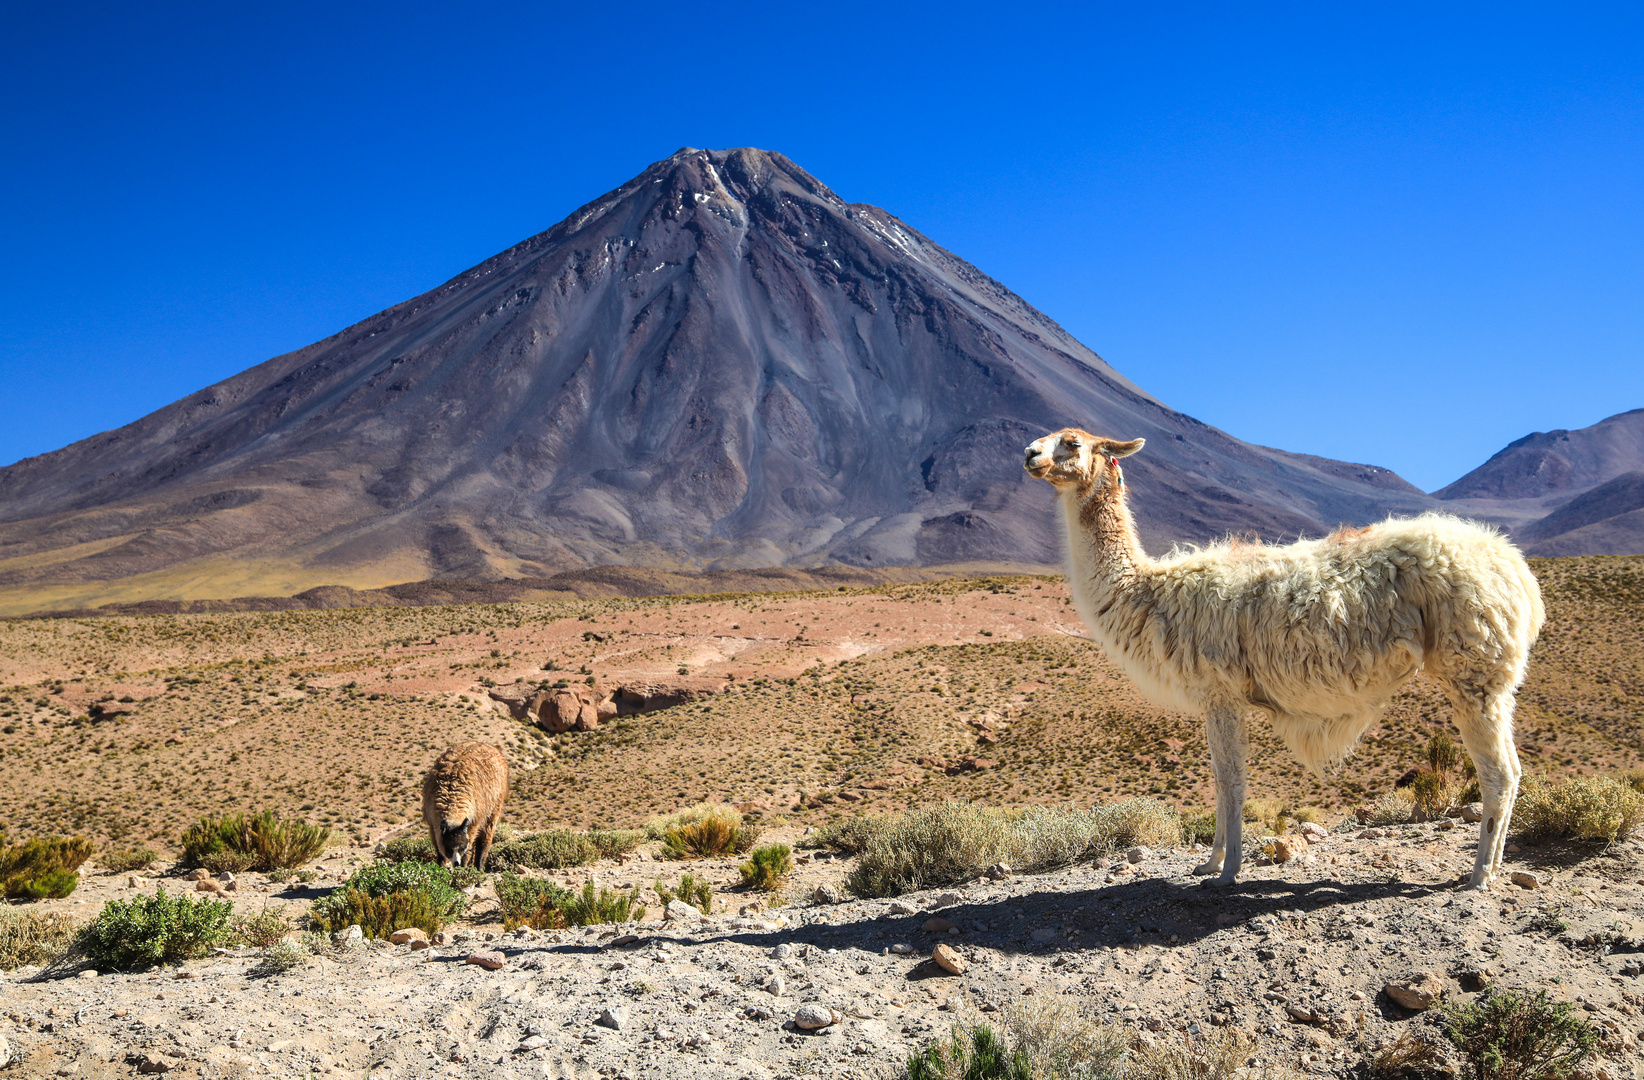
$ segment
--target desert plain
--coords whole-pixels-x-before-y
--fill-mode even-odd
[[[1602,1076],[1636,1076],[1644,1010],[1634,948],[1644,947],[1644,844],[1519,846],[1508,861],[1536,875],[1533,889],[1500,881],[1489,894],[1456,894],[1478,825],[1432,823],[1363,834],[1347,819],[1419,763],[1430,735],[1453,730],[1437,690],[1421,678],[1394,700],[1351,760],[1324,778],[1308,775],[1257,720],[1250,794],[1318,810],[1330,835],[1297,863],[1249,869],[1247,886],[1229,897],[1199,890],[1188,848],[1152,851],[1137,862],[1010,876],[902,898],[909,911],[838,893],[849,860],[810,857],[774,898],[740,892],[734,861],[663,865],[656,847],[556,876],[635,888],[695,868],[714,883],[716,914],[688,926],[656,920],[615,929],[505,937],[489,886],[478,887],[458,945],[412,953],[384,945],[270,976],[243,950],[156,973],[6,972],[1,1027],[20,1075],[128,1075],[153,1065],[181,1075],[901,1076],[905,1056],[962,1016],[988,1015],[1025,996],[1055,994],[1155,1039],[1190,1037],[1214,1024],[1247,1030],[1264,1060],[1318,1075],[1359,1076],[1366,1049],[1428,1019],[1386,1000],[1382,985],[1404,969],[1432,969],[1454,995],[1479,982],[1559,989],[1608,1028]],[[624,827],[703,801],[735,804],[772,839],[803,845],[807,830],[855,815],[893,813],[950,801],[1084,806],[1144,795],[1196,812],[1211,808],[1209,755],[1197,721],[1150,707],[1085,638],[1060,577],[1024,574],[782,592],[341,609],[18,619],[0,623],[0,779],[10,837],[79,833],[101,845],[153,847],[163,858],[146,874],[102,874],[94,856],[73,896],[28,906],[89,919],[105,899],[189,886],[167,868],[183,828],[204,814],[265,809],[331,827],[336,840],[303,887],[246,874],[236,907],[276,906],[294,918],[386,839],[418,830],[421,773],[447,744],[477,738],[505,749],[513,775],[505,820],[513,829]],[[1548,778],[1644,766],[1644,557],[1533,559],[1549,615],[1518,702],[1517,742],[1528,773]],[[518,718],[503,699],[556,683],[604,694],[626,684],[690,688],[684,705],[605,719],[595,730],[551,734]],[[935,970],[925,921],[941,912],[970,968],[964,976]],[[837,1010],[841,1020],[813,1036],[784,1025],[806,1000]],[[503,948],[508,964],[490,972],[460,962],[478,942]],[[616,1029],[595,1022],[606,1008],[622,1013]]]

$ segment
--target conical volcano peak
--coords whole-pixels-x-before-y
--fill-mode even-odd
[[[1359,470],[1246,445],[1158,403],[1022,298],[885,211],[845,201],[782,154],[754,148],[707,150],[684,147],[555,225],[435,288],[304,349],[266,362],[117,430],[0,471],[0,594],[50,587],[58,598],[142,599],[143,580],[197,581],[223,567],[228,595],[445,577],[540,576],[609,562],[698,569],[842,563],[873,566],[991,561],[1048,564],[1060,556],[1048,487],[1025,482],[1020,447],[1047,431],[1073,424],[1149,442],[1130,471],[1134,487],[1161,495],[1135,507],[1147,541],[1204,540],[1232,530],[1291,535],[1426,505],[1419,493],[1364,480]],[[252,585],[236,566],[254,566],[274,582]]]

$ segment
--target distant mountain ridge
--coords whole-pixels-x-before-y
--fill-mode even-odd
[[[325,584],[365,590],[426,579],[536,579],[609,563],[688,571],[821,566],[1047,565],[1060,559],[1049,491],[1022,474],[1021,447],[1043,432],[1071,424],[1149,444],[1126,464],[1143,539],[1154,548],[1241,532],[1279,539],[1438,505],[1390,471],[1247,444],[1162,404],[1008,289],[880,208],[845,201],[783,155],[754,149],[708,151],[685,148],[533,237],[430,290],[303,349],[265,362],[120,428],[0,470],[0,613],[162,599],[288,596]]]

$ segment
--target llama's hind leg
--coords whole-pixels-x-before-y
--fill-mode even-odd
[[[1246,786],[1246,766],[1249,747],[1247,727],[1242,712],[1235,708],[1218,707],[1211,710],[1207,717],[1207,735],[1216,777],[1217,805],[1217,823],[1215,843],[1209,861],[1195,870],[1200,873],[1220,873],[1218,877],[1206,885],[1227,886],[1235,882],[1242,862],[1242,815]]]
[[[1455,696],[1457,725],[1477,771],[1483,809],[1480,836],[1473,869],[1467,888],[1486,888],[1490,878],[1501,868],[1507,833],[1517,795],[1522,771],[1512,733],[1513,695],[1511,689],[1504,691],[1459,692]]]

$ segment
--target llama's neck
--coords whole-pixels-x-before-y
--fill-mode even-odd
[[[1121,593],[1140,585],[1152,569],[1151,561],[1141,547],[1121,484],[1106,482],[1063,491],[1063,512],[1068,534],[1075,592],[1086,591],[1090,600],[1111,601]]]

